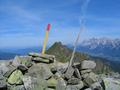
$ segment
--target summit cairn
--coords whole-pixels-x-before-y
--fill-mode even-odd
[[[96,63],[93,61],[88,60],[84,60],[79,63],[74,63],[68,70],[68,63],[61,63],[57,61],[54,55],[43,54],[37,53],[29,53],[28,56],[16,56],[13,60],[6,64],[1,64],[2,66],[2,68],[0,68],[0,90],[105,90],[104,83],[96,74],[91,71],[96,67]],[[3,69],[4,67],[5,69],[5,70]]]

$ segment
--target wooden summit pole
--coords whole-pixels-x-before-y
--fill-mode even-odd
[[[42,53],[43,54],[45,54],[46,47],[48,39],[48,37],[51,25],[49,24],[48,23],[47,27],[44,40],[43,44]]]

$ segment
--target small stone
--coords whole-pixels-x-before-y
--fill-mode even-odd
[[[51,88],[47,88],[44,90],[55,90],[57,89]]]
[[[66,84],[63,78],[59,77],[59,79],[57,81],[56,90],[66,90]]]
[[[7,84],[4,80],[0,80],[0,90],[7,90]]]
[[[89,61],[85,60],[81,62],[81,69],[94,69],[96,67],[96,63],[93,61]]]
[[[82,70],[80,71],[82,75],[88,73],[92,72],[92,70],[88,69],[86,70]]]
[[[98,82],[95,83],[90,86],[92,89],[93,90],[103,90],[103,89],[100,83]]]
[[[76,68],[75,69],[75,76],[80,79],[81,79],[80,71]]]
[[[57,82],[57,80],[56,79],[52,77],[53,78],[51,78],[47,80],[47,84],[49,88],[56,88]]]
[[[36,57],[32,59],[33,61],[38,62],[46,63],[50,63],[50,60],[49,59],[45,59],[38,57]]]
[[[72,77],[75,70],[72,66],[70,67],[68,67],[67,72],[65,74],[65,78],[70,79]]]
[[[1,63],[0,66],[0,74],[4,75],[8,70],[9,72],[9,69],[5,63]]]
[[[91,88],[87,88],[84,90],[93,90]]]
[[[55,59],[55,56],[53,55],[44,54],[34,53],[30,53],[27,55],[34,57],[39,57],[44,59],[48,59],[52,61],[56,60]]]
[[[84,79],[88,77],[89,75],[89,73],[86,73],[80,76]]]
[[[68,85],[66,89],[67,90],[79,90],[83,88],[84,86],[83,82],[81,80],[80,83],[77,85]]]
[[[72,78],[68,80],[67,84],[72,85],[80,84],[79,83],[80,80],[77,78]]]
[[[23,82],[26,90],[31,90],[33,86],[32,85],[32,77],[28,76],[23,76]]]
[[[18,70],[19,69],[22,71],[27,71],[28,69],[26,66],[21,64],[21,65],[18,66]]]

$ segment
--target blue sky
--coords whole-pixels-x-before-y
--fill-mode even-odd
[[[46,25],[51,22],[51,30],[49,34],[49,39],[48,44],[52,44],[56,41],[61,41],[66,44],[71,43],[73,43],[75,39],[80,28],[80,18],[82,14],[81,8],[85,0],[0,0],[0,48],[12,48],[37,46],[41,46],[44,38]],[[119,12],[120,6],[120,0],[88,0],[90,1],[84,16],[84,30],[81,35],[82,40],[87,38],[98,37],[120,38],[120,10]]]

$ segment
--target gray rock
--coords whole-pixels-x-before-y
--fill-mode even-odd
[[[82,75],[88,73],[92,72],[92,70],[88,69],[86,70],[82,70],[80,71]]]
[[[0,74],[4,75],[8,70],[9,72],[9,69],[5,63],[1,63],[0,66]]]
[[[24,86],[25,85],[18,85],[16,86],[12,85],[14,86],[10,86],[9,85],[8,90],[26,90]]]
[[[80,71],[76,68],[75,69],[75,76],[80,79],[81,79]]]
[[[17,67],[22,64],[26,66],[27,67],[33,66],[32,65],[32,60],[31,62],[32,58],[31,56],[16,56],[13,61],[12,64],[13,65]]]
[[[93,61],[89,61],[85,60],[81,62],[81,69],[94,69],[96,67],[96,63]]]
[[[69,66],[65,74],[65,78],[70,79],[72,77],[75,70],[72,66],[70,68]]]
[[[55,56],[53,55],[44,54],[36,53],[29,53],[29,56],[35,57],[39,57],[44,59],[48,59],[54,61],[55,60]]]
[[[84,89],[87,90],[93,90],[90,88],[86,88],[88,89]]]
[[[67,84],[72,85],[80,84],[79,83],[80,79],[76,78],[70,78],[67,83]]]
[[[89,74],[84,80],[83,80],[86,85],[87,86],[91,86],[93,83],[98,82],[98,79],[96,75],[92,72],[90,73]]]
[[[47,64],[39,63],[34,65],[30,68],[29,67],[28,74],[29,76],[34,77],[39,77],[43,79],[47,79],[51,77],[53,75],[51,71],[50,70],[50,69]]]
[[[68,85],[66,89],[67,90],[79,90],[83,88],[84,86],[83,82],[81,81],[80,80],[80,84],[76,85]]]
[[[63,79],[59,77],[60,78],[56,81],[58,81],[56,86],[56,90],[66,90],[66,84],[64,80],[65,79]]]
[[[44,89],[47,90],[57,90],[53,88],[46,88],[48,89]]]
[[[4,80],[0,80],[0,90],[7,90],[7,84]]]
[[[36,57],[32,59],[33,61],[38,62],[46,63],[50,63],[50,60],[49,59],[45,59],[38,57]]]
[[[103,79],[105,86],[105,90],[120,90],[120,80],[119,79],[109,78],[105,78]]]
[[[15,67],[11,65],[6,66],[8,67],[8,70],[3,76],[7,78],[16,70],[16,67]]]
[[[29,69],[24,65],[20,64],[18,67],[18,69],[22,70],[20,71],[25,71]]]
[[[90,86],[92,90],[103,90],[103,89],[100,83],[98,82],[95,83]]]
[[[32,90],[32,88],[33,88],[35,83],[31,83],[35,80],[32,80],[35,78],[28,76],[23,76],[23,82],[26,90]]]
[[[80,76],[84,79],[88,77],[89,75],[89,73],[86,73]]]

